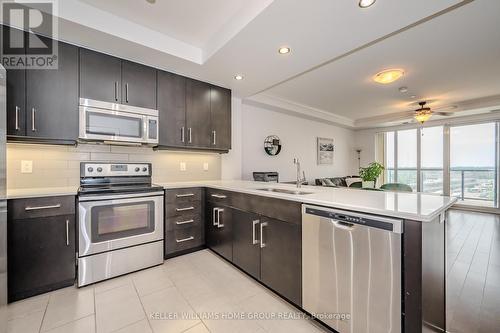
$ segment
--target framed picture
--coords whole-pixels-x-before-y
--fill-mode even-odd
[[[322,138],[318,137],[317,140],[317,164],[320,165],[333,165],[333,160],[334,148],[333,139],[329,138]]]

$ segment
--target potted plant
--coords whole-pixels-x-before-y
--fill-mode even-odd
[[[377,162],[372,162],[366,167],[361,167],[359,170],[359,175],[362,180],[362,187],[365,188],[375,188],[376,181],[379,176],[380,176],[384,169],[384,166]]]

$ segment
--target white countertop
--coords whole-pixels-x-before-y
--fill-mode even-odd
[[[78,186],[69,186],[67,187],[57,187],[35,188],[8,189],[7,190],[7,199],[17,199],[26,198],[41,197],[56,196],[73,195],[77,195],[78,190]]]
[[[302,186],[301,190],[312,194],[298,195],[272,192],[260,191],[259,188],[273,187],[294,190],[298,188],[294,185],[246,181],[200,181],[198,182],[187,182],[157,183],[167,189],[197,187],[208,187],[218,189],[290,200],[309,204],[374,214],[428,222],[434,219],[449,208],[456,202],[457,198],[429,194],[401,192],[371,191],[359,189],[310,186]]]

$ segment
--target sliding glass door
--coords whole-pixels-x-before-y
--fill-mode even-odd
[[[414,191],[436,194],[456,196],[459,200],[459,204],[469,206],[477,206],[493,208],[499,208],[499,161],[500,121],[475,124],[449,125],[411,129],[397,130],[384,133],[384,151],[386,172],[385,183],[402,183],[411,186]]]
[[[497,199],[497,123],[485,123],[462,126],[450,127],[450,195],[458,197],[461,204],[491,207],[496,207]]]

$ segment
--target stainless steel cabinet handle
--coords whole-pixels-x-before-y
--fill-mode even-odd
[[[195,221],[192,219],[184,221],[178,221],[177,220],[176,225],[180,225],[192,223]]]
[[[129,103],[129,86],[127,82],[125,85],[125,99],[126,103]]]
[[[17,105],[15,108],[15,130],[20,130],[19,123],[19,113],[20,109]]]
[[[32,108],[32,131],[35,132],[36,130],[35,117],[36,113],[36,109],[34,108]]]
[[[218,194],[211,194],[211,196],[219,199],[223,199],[227,198],[227,196]]]
[[[220,216],[222,212],[223,214],[224,210],[225,209],[221,209],[219,208],[217,212],[217,219],[218,225],[217,223],[218,228],[223,228],[224,226],[224,224],[221,224],[221,221]]]
[[[264,240],[263,228],[268,226],[268,223],[266,222],[264,222],[260,224],[260,247],[262,248],[266,247]]]
[[[214,131],[216,130],[212,131],[213,139],[213,145],[216,145],[216,131]]]
[[[194,196],[194,193],[187,193],[185,194],[176,194],[176,196],[177,198],[190,197]]]
[[[213,224],[214,226],[218,226],[218,223],[217,219],[218,215],[217,214],[218,208],[213,208]]]
[[[259,243],[259,240],[256,239],[256,227],[260,222],[260,220],[255,220],[253,221],[252,230],[253,240],[252,244],[255,245]]]
[[[66,245],[69,246],[69,220],[66,220]]]
[[[114,83],[114,91],[115,101],[118,101],[118,83],[116,80]]]
[[[192,143],[192,128],[188,128],[188,142],[191,143]]]
[[[181,127],[181,142],[184,143],[185,141],[185,127]]]
[[[192,206],[191,207],[181,208],[176,208],[176,211],[179,212],[193,210],[196,208]]]
[[[55,205],[39,206],[35,206],[33,207],[29,206],[25,207],[25,211],[43,210],[46,209],[53,209],[60,208],[61,206],[61,204],[57,204]]]
[[[193,238],[195,237],[191,236],[190,237],[182,239],[176,239],[176,242],[179,243],[185,242],[188,241],[195,239]]]

